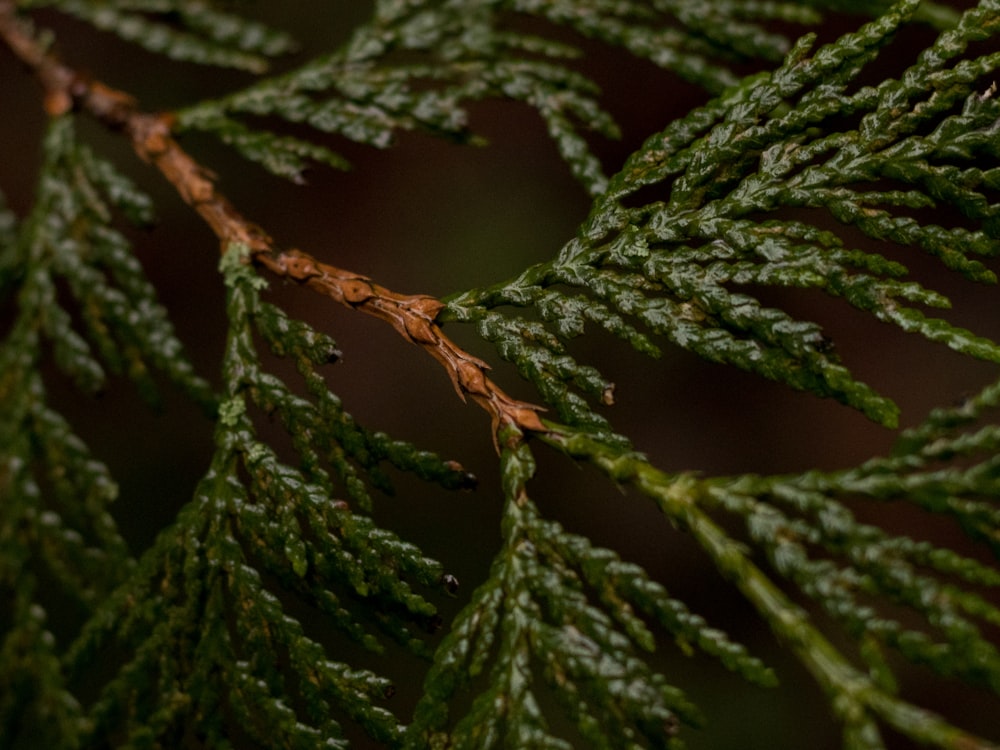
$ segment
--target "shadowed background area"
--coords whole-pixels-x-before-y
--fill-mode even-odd
[[[314,169],[306,186],[290,185],[260,170],[206,136],[187,137],[181,144],[219,177],[219,189],[284,247],[299,247],[326,262],[366,275],[394,291],[440,296],[503,280],[557,252],[587,215],[590,201],[560,160],[538,117],[521,105],[492,102],[471,106],[471,128],[489,141],[486,147],[463,146],[409,133],[384,152],[333,139],[329,143],[354,165],[350,172]],[[648,359],[595,330],[569,347],[616,383],[616,403],[603,413],[662,469],[713,474],[786,472],[847,467],[890,449],[894,435],[843,407],[719,366],[667,345],[661,360]],[[543,511],[643,566],[675,596],[776,667],[783,685],[771,692],[748,687],[710,660],[686,657],[664,638],[654,660],[705,711],[710,726],[684,735],[691,749],[839,748],[839,737],[820,693],[686,537],[671,527],[647,500],[617,490],[538,445],[539,473],[529,489]],[[476,492],[452,495],[399,476],[395,496],[377,500],[375,518],[441,561],[462,583],[457,599],[437,601],[447,622],[483,578],[499,545],[498,519],[502,500],[487,416],[472,405],[462,405],[438,364],[383,325],[295,286],[272,283],[268,298],[333,336],[344,355],[326,379],[358,422],[457,460],[481,480]],[[116,476],[122,492],[113,512],[137,555],[174,516],[206,469],[212,448],[212,424],[180,396],[165,388],[163,409],[150,412],[125,381],[113,381],[97,403],[83,399],[61,380],[50,377],[53,399]],[[148,231],[128,230],[139,258],[158,289],[200,373],[217,384],[226,325],[217,240],[153,169],[137,161],[122,138],[82,118],[80,133],[154,197],[160,223]],[[992,369],[874,322],[835,300],[789,292],[779,298],[800,316],[822,322],[849,368],[901,405],[903,427],[920,421],[929,409],[974,391],[996,376]],[[53,14],[38,13],[38,23],[53,28],[63,61],[137,97],[146,110],[169,110],[248,82],[243,75],[168,63]],[[620,142],[593,142],[609,173],[651,133],[708,98],[704,92],[651,65],[555,31],[581,45],[589,55],[580,66],[602,86],[602,102],[623,128]],[[5,50],[0,55],[0,187],[19,216],[30,210],[44,120],[38,87]],[[370,14],[369,2],[249,3],[254,12],[295,35],[304,47],[291,65],[346,39],[352,27]],[[995,291],[956,278],[937,283],[956,303],[950,319],[985,336],[1000,337]],[[424,666],[390,651],[386,656],[351,655],[352,664],[375,666],[398,681],[391,709],[406,718],[419,693]],[[954,713],[957,723],[987,731],[989,702],[957,688],[950,696],[925,696],[917,682],[912,694]],[[474,332],[448,325],[445,332],[493,365],[496,380],[518,398],[538,399]],[[914,517],[910,534],[929,536],[953,532]],[[311,616],[306,629],[344,649],[349,645],[325,633],[322,617]],[[824,41],[854,27],[854,20],[838,18],[821,31]],[[898,48],[923,46],[931,32],[908,30]],[[938,272],[937,263],[905,256],[917,276]],[[280,442],[280,430],[262,418],[258,428]],[[63,609],[65,635],[73,633],[76,613]]]

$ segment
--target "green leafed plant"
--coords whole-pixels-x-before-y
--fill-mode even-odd
[[[985,0],[964,10],[915,0],[887,3],[580,0],[378,0],[359,27],[315,50],[300,46],[261,5],[183,0],[0,0],[0,40],[41,87],[47,120],[32,192],[0,200],[0,748],[603,748],[760,747],[780,741],[791,747],[987,749],[1000,744],[1000,342],[988,332],[997,316],[968,323],[948,311],[957,296],[995,284],[1000,238],[1000,2]],[[207,162],[233,151],[255,164],[248,181],[300,183],[323,166],[364,171],[366,148],[386,149],[415,137],[448,139],[457,158],[488,142],[475,126],[479,111],[506,103],[535,113],[591,206],[574,235],[515,275],[443,297],[399,293],[341,265],[336,248],[288,249],[240,212]],[[676,465],[650,438],[679,408],[668,399],[638,427],[615,418],[616,385],[601,370],[661,371],[626,353],[657,358],[692,354],[710,365],[838,403],[896,436],[894,448],[842,468],[727,473]],[[486,460],[463,438],[454,457],[427,450],[435,429],[401,440],[361,413],[392,393],[374,380],[363,401],[349,406],[331,369],[344,355],[331,336],[360,324],[361,316],[330,317],[333,305],[373,317],[428,356],[459,398],[483,408],[482,432],[497,455]],[[126,527],[144,499],[119,490],[111,467],[122,460],[75,417],[74,403],[131,388],[155,409],[190,400],[206,415],[186,428],[215,436],[191,487],[148,543]],[[839,318],[878,321],[984,367],[976,392],[922,416],[905,413],[885,391],[855,375],[867,355],[891,372],[890,354],[840,347]],[[164,184],[211,230],[174,240],[176,255],[218,246],[216,298],[185,297],[180,305],[214,312],[226,331],[214,356],[189,356],[178,320],[138,258]],[[621,134],[593,79],[602,59],[703,89],[699,105],[651,128],[622,166],[601,157],[600,140]],[[115,66],[83,74],[59,42],[89,36],[137,46],[161,85],[197,65],[232,68],[227,90],[157,114],[115,86]],[[696,551],[709,597],[688,601],[693,566],[645,568],[629,546],[574,529],[556,502],[575,495],[579,480],[545,474],[579,465],[610,520],[626,505],[654,506],[662,560],[682,541]],[[736,713],[732,697],[706,690],[689,663],[751,697],[789,685],[825,703],[830,730],[777,733],[778,700],[733,736],[714,729]],[[480,580],[425,550],[480,505],[492,506],[495,548],[480,551]],[[714,599],[735,599],[767,633],[701,608]],[[474,489],[443,518],[427,504],[431,494]],[[390,495],[431,520],[401,525],[386,508]],[[973,721],[941,696],[959,689],[982,709]],[[499,385],[506,361],[516,370],[516,398]],[[479,340],[476,356],[455,340]]]

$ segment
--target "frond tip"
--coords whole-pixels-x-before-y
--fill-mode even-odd
[[[239,15],[218,10],[203,0],[106,0],[102,2],[89,2],[85,0],[27,0],[18,4],[26,8],[53,7],[155,54],[179,61],[234,68],[262,74],[268,68],[268,58],[288,53],[297,46],[290,36]]]
[[[451,488],[468,487],[470,476],[461,466],[360,427],[343,410],[314,369],[337,359],[334,341],[260,300],[261,286],[239,245],[230,247],[220,263],[229,292],[230,333],[224,369],[226,387],[216,430],[216,451],[210,469],[174,525],[163,532],[132,573],[104,603],[72,647],[68,660],[79,670],[113,637],[131,651],[125,665],[106,686],[91,713],[94,738],[122,730],[131,740],[169,743],[181,726],[194,725],[206,738],[232,737],[235,730],[263,747],[279,741],[299,748],[323,743],[347,748],[338,715],[347,717],[378,743],[395,743],[401,731],[397,716],[381,705],[394,692],[388,678],[329,658],[323,644],[308,635],[273,592],[279,588],[319,612],[330,625],[367,650],[381,652],[385,635],[414,653],[428,655],[425,634],[439,626],[435,608],[419,590],[452,591],[456,582],[434,561],[365,514],[372,502],[371,488],[391,490],[382,462]],[[276,417],[289,431],[300,466],[289,466],[257,437],[251,408]],[[306,382],[308,398],[294,394],[282,380],[261,369],[254,332],[275,354],[291,357]],[[169,652],[177,662],[165,663],[159,656]]]
[[[595,202],[589,219],[555,259],[535,266],[511,281],[451,298],[446,315],[475,324],[531,380],[567,423],[600,427],[602,420],[570,386],[594,398],[603,392],[599,374],[565,357],[562,341],[580,334],[586,322],[598,325],[645,353],[657,355],[659,337],[708,359],[843,402],[885,426],[896,426],[899,411],[893,402],[851,375],[818,324],[761,301],[761,288],[817,289],[878,319],[980,359],[1000,363],[1000,346],[922,310],[949,307],[945,295],[905,279],[907,268],[877,252],[875,244],[851,248],[837,232],[790,218],[771,218],[775,211],[791,208],[820,211],[876,240],[920,249],[972,281],[994,283],[995,275],[977,258],[1000,253],[994,171],[980,169],[979,158],[994,155],[1000,100],[982,94],[983,83],[1000,65],[1000,54],[991,51],[969,60],[956,60],[969,44],[995,33],[1000,20],[987,6],[969,11],[899,79],[854,90],[852,84],[915,11],[917,2],[906,2],[836,43],[812,51],[813,39],[804,36],[776,72],[752,77],[653,136],[630,159]],[[941,228],[921,212],[931,206],[952,206],[964,213],[972,227]],[[529,308],[543,319],[539,322],[497,308]],[[841,131],[855,117],[859,125]]]
[[[617,483],[628,485],[652,499],[673,524],[691,535],[720,572],[740,591],[770,628],[814,676],[843,725],[845,747],[885,750],[881,727],[886,726],[920,743],[941,748],[964,747],[991,750],[996,746],[902,696],[897,657],[996,693],[1000,690],[998,649],[985,632],[1000,623],[1000,612],[989,598],[1000,579],[996,569],[954,549],[918,540],[856,520],[845,501],[851,498],[883,500],[907,498],[937,513],[947,508],[995,548],[1000,519],[988,500],[996,497],[996,430],[989,428],[953,440],[970,450],[962,457],[977,458],[967,470],[939,470],[930,465],[942,457],[922,456],[919,448],[897,458],[876,459],[850,471],[769,477],[701,478],[690,475],[667,475],[641,457],[579,431],[551,424],[543,440],[577,460],[586,461]],[[831,619],[810,615],[754,561],[759,549],[777,575],[787,578]],[[995,383],[976,398],[959,423],[966,427],[970,416],[996,405],[1000,389]],[[734,513],[745,522],[750,543],[727,532],[715,516]],[[855,644],[835,646],[826,633],[832,621],[839,637]],[[940,430],[943,412],[928,420]]]
[[[149,222],[152,217],[150,200],[128,179],[77,141],[71,118],[65,117],[54,120],[44,144],[47,160],[38,203],[22,233],[19,262],[29,271],[21,302],[25,322],[51,342],[56,365],[86,391],[96,393],[105,385],[106,373],[124,374],[134,381],[144,397],[155,403],[159,393],[152,374],[158,369],[176,386],[210,410],[215,399],[208,384],[195,374],[166,311],[158,301],[155,288],[145,276],[125,237],[112,226],[116,211],[137,222]],[[56,287],[65,282],[74,305],[64,306]],[[74,318],[80,318],[79,331]]]
[[[566,532],[559,524],[544,518],[527,494],[526,483],[534,472],[534,460],[527,445],[503,435],[502,466],[507,497],[503,522],[504,548],[495,560],[488,580],[477,590],[437,652],[415,720],[406,737],[409,748],[439,742],[438,733],[445,733],[453,747],[488,748],[505,746],[567,748],[573,744],[553,733],[540,706],[548,695],[554,696],[589,747],[638,747],[665,742],[668,747],[680,747],[680,725],[700,726],[701,713],[668,678],[652,670],[639,653],[655,649],[655,638],[646,623],[647,617],[662,626],[686,653],[695,647],[751,681],[763,685],[775,684],[774,672],[673,598],[637,565],[623,562],[610,550],[593,547],[586,538]],[[479,682],[488,667],[487,686],[476,696],[467,715],[449,721],[448,706],[460,689]],[[539,671],[545,684],[536,684]]]
[[[464,142],[482,142],[469,130],[468,104],[492,97],[522,102],[538,113],[564,162],[592,196],[601,194],[609,182],[588,140],[593,133],[616,138],[619,128],[599,104],[599,88],[570,64],[581,51],[554,38],[557,25],[622,48],[717,93],[739,82],[732,68],[737,60],[778,60],[790,45],[788,39],[763,27],[770,20],[798,23],[816,22],[817,11],[790,3],[758,3],[740,6],[694,2],[654,5],[632,2],[581,1],[440,3],[423,2],[378,5],[372,24],[359,28],[343,50],[322,56],[285,75],[261,81],[216,101],[199,103],[178,113],[179,128],[211,132],[273,173],[298,181],[310,161],[337,167],[346,165],[335,152],[307,138],[283,136],[247,127],[248,118],[270,117],[384,149],[403,131],[420,131]],[[522,19],[546,24],[550,35],[530,33],[519,28]]]

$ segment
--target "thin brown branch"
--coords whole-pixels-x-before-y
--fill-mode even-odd
[[[382,287],[366,277],[324,263],[297,249],[280,250],[266,232],[243,216],[216,187],[214,175],[185,152],[173,137],[171,115],[143,112],[133,97],[82,75],[64,64],[41,44],[29,23],[18,15],[13,0],[0,0],[0,38],[35,74],[45,90],[45,111],[54,118],[74,110],[86,112],[109,128],[126,134],[138,156],[153,165],[174,187],[182,198],[202,217],[219,240],[222,253],[234,242],[250,247],[250,261],[285,279],[296,281],[344,305],[388,322],[401,336],[423,348],[444,367],[461,399],[471,398],[491,415],[495,440],[505,426],[535,432],[546,430],[538,415],[540,407],[511,398],[487,376],[488,364],[462,350],[443,333],[435,318],[445,304],[430,296],[399,294]]]

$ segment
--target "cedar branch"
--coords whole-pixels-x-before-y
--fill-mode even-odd
[[[67,66],[42,45],[29,23],[18,15],[13,0],[0,0],[0,36],[16,56],[32,70],[44,89],[44,110],[54,118],[75,110],[87,113],[110,129],[124,133],[138,156],[155,167],[174,187],[184,201],[199,214],[219,240],[222,253],[234,242],[250,247],[249,261],[283,278],[297,282],[348,307],[386,321],[406,339],[422,348],[444,367],[461,399],[471,398],[491,415],[495,442],[503,428],[514,427],[519,432],[542,432],[546,430],[537,413],[542,407],[513,399],[487,376],[488,364],[461,349],[443,333],[435,318],[445,304],[431,296],[395,293],[358,274],[324,263],[298,249],[278,249],[269,234],[242,215],[217,188],[214,175],[185,152],[172,135],[173,117],[168,113],[145,113],[133,96],[85,76]]]

